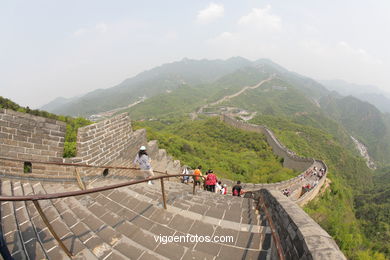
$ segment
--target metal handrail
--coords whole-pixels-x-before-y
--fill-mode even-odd
[[[55,231],[53,227],[43,211],[39,203],[39,200],[56,199],[89,194],[128,186],[145,182],[160,179],[161,183],[161,189],[164,209],[167,209],[166,202],[165,190],[164,185],[164,178],[178,177],[182,177],[184,174],[177,174],[173,175],[165,175],[147,178],[142,180],[132,181],[116,184],[106,186],[83,190],[66,192],[61,193],[47,194],[40,194],[24,196],[0,196],[0,202],[5,201],[32,201],[43,221],[46,225],[51,233],[58,243],[59,245],[70,258],[74,256],[65,245],[61,239]],[[65,165],[72,166],[92,167],[99,168],[119,168],[117,167],[95,166],[91,166],[70,164]],[[193,189],[193,194],[195,194],[196,183],[194,180]],[[138,168],[120,167],[133,170],[139,170]],[[194,177],[199,175],[191,174],[186,175]],[[157,171],[152,171],[158,173],[164,173]],[[38,162],[41,163],[46,163],[44,162]],[[53,163],[56,164],[61,164],[59,163]],[[166,172],[163,174],[167,174]]]
[[[144,182],[161,179],[175,177],[182,177],[184,174],[177,174],[173,175],[167,175],[152,177],[135,181],[131,181],[122,183],[99,187],[83,190],[74,191],[58,193],[50,194],[40,194],[24,196],[0,196],[0,201],[30,201],[39,200],[56,199],[74,196],[85,195],[97,192],[101,192],[104,191],[123,187],[141,183]],[[185,176],[197,176],[199,175],[189,174]],[[153,171],[156,172],[158,171]]]
[[[28,160],[16,159],[4,157],[0,157],[0,160],[4,160],[20,162],[26,162],[26,161],[37,164],[45,164],[52,165],[69,166],[80,167],[93,168],[97,168],[114,169],[133,170],[138,170],[140,169],[135,167],[115,166],[107,166],[84,164],[73,163],[55,162],[36,161]]]

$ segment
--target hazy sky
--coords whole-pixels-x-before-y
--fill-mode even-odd
[[[269,58],[290,70],[318,79],[341,79],[360,84],[373,84],[390,92],[390,0],[365,1],[361,0],[332,1],[328,0],[272,1],[251,0],[231,1],[130,1],[99,1],[95,0],[71,1],[37,0],[33,1],[1,0],[0,5],[0,95],[14,100],[20,104],[38,107],[59,96],[69,97],[82,94],[95,89],[112,87],[127,78],[152,67],[184,58],[207,59],[225,58],[240,56],[253,60],[260,58]]]

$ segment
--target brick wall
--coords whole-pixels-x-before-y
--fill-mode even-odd
[[[127,150],[128,151],[131,144],[135,141],[134,138],[130,122],[127,114],[121,114],[114,117],[85,127],[79,128],[77,138],[77,159],[73,160],[92,165],[104,165],[128,156]],[[138,135],[141,139],[140,143],[146,143],[145,133]]]
[[[51,119],[39,117],[24,113],[16,112],[11,110],[1,109],[0,112],[0,152],[2,157],[22,159],[23,160],[50,161],[58,161],[63,155],[63,150],[66,127],[65,123]]]
[[[282,246],[283,251],[287,259],[340,259],[345,260],[345,257],[331,236],[324,230],[312,219],[296,204],[281,194],[280,192],[273,190],[262,189],[255,194],[255,199],[261,198],[266,203],[259,206],[266,206],[269,212]]]
[[[0,109],[0,157],[5,158],[21,160],[22,161],[0,160],[0,174],[8,174],[24,176],[23,172],[24,168],[24,162],[34,161],[51,162],[62,162],[64,142],[66,127],[65,123],[51,119],[35,116],[6,109]],[[60,167],[53,165],[33,164],[33,172],[28,176],[41,176],[47,174],[57,176],[61,175],[68,171],[67,167]]]
[[[74,179],[75,167],[70,166],[52,165],[37,163],[35,161],[48,162],[71,163],[98,165],[125,166],[130,167],[141,145],[149,146],[151,152],[152,164],[156,170],[173,174],[180,173],[180,162],[172,159],[163,149],[159,149],[156,141],[147,142],[145,129],[132,131],[129,116],[125,113],[114,117],[79,129],[77,137],[77,157],[63,159],[63,152],[66,124],[59,121],[17,112],[10,110],[0,109],[0,175],[25,178],[52,178],[60,180]],[[81,176],[101,176],[103,169],[77,167]],[[33,162],[32,173],[24,174],[24,162]],[[129,170],[110,170],[110,174],[130,175]]]

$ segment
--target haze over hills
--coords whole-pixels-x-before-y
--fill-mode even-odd
[[[319,82],[325,86],[328,90],[335,91],[344,96],[353,96],[361,100],[366,101],[377,107],[381,111],[384,113],[390,113],[390,93],[386,92],[375,86],[369,85],[362,85],[351,83],[346,82],[342,80],[319,80]]]
[[[49,106],[49,111],[54,113],[74,116],[78,115],[82,116],[86,116],[129,105],[144,96],[151,97],[157,94],[171,91],[181,86],[190,85],[195,85],[213,81],[222,76],[232,72],[240,68],[251,65],[250,61],[239,57],[235,57],[227,60],[192,60],[184,58],[183,60],[165,64],[147,71],[143,72],[132,78],[127,79],[118,85],[111,88],[96,90],[62,104],[55,102]],[[64,100],[60,99],[61,103]]]

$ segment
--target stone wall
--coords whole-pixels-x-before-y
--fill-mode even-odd
[[[74,180],[75,167],[71,166],[39,163],[43,162],[97,165],[123,166],[130,167],[140,146],[146,145],[152,159],[152,164],[155,170],[172,174],[180,173],[180,163],[168,155],[164,149],[159,149],[156,141],[147,142],[145,129],[133,131],[127,113],[121,114],[114,117],[79,129],[77,137],[77,156],[73,158],[63,158],[64,141],[66,126],[63,122],[4,109],[0,109],[0,175],[18,178],[35,178],[44,179],[51,178],[62,181]],[[101,176],[103,169],[81,167],[77,167],[81,176]],[[123,176],[129,176],[129,170],[110,170],[110,174],[119,174]],[[24,173],[24,162],[32,162],[32,173]]]
[[[63,154],[63,150],[66,127],[65,123],[51,119],[34,116],[29,114],[12,111],[13,110],[0,109],[0,152],[2,157],[13,158],[17,158],[23,160],[31,160],[53,162],[59,161],[59,158],[62,158]]]
[[[324,230],[313,220],[296,204],[278,192],[279,191],[263,189],[254,194],[255,199],[259,199],[263,203],[259,203],[261,207],[266,207],[270,215],[281,243],[283,251],[287,259],[346,259],[345,257],[331,236]]]
[[[292,151],[291,151],[284,146],[279,141],[269,129],[263,126],[251,124],[235,119],[230,116],[226,115],[221,115],[221,120],[228,124],[232,126],[243,130],[248,131],[256,132],[264,134],[266,138],[268,143],[272,148],[274,153],[280,157],[284,158],[283,167],[290,168],[299,171],[303,171],[307,169],[314,163],[314,159],[310,158],[304,158],[297,155]]]
[[[62,162],[63,158],[64,140],[66,128],[66,124],[62,122],[51,119],[35,116],[6,109],[0,109],[0,157],[9,159],[0,159],[0,174],[5,175],[17,175],[24,176],[24,163],[33,161],[50,162]],[[33,172],[28,176],[33,177],[40,177],[47,174],[57,177],[60,175],[67,175],[68,167],[60,167],[55,165],[33,164]]]
[[[78,129],[77,140],[77,158],[82,163],[93,165],[105,165],[121,158],[128,159],[129,154],[127,153],[128,149],[135,140],[133,138],[131,125],[128,116],[125,114],[121,114],[111,118],[94,124],[83,127]],[[145,132],[139,134],[140,143],[145,143]]]

